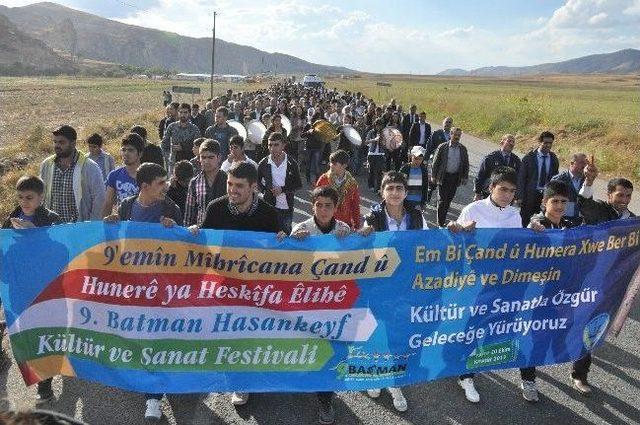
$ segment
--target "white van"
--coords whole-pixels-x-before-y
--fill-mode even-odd
[[[324,81],[318,76],[314,74],[308,74],[303,77],[303,86],[306,87],[312,87],[310,88],[320,87],[324,85]]]

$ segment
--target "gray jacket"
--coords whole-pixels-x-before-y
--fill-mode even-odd
[[[448,155],[450,143],[448,142],[439,145],[436,149],[432,165],[432,175],[435,179],[437,184],[442,184],[447,167]],[[460,185],[464,181],[468,179],[469,173],[469,162],[467,148],[463,145],[459,143],[460,153],[460,162],[459,169]]]
[[[73,186],[74,196],[78,213],[78,221],[102,220],[102,210],[105,199],[105,186],[100,167],[84,153],[77,151],[78,157],[75,167],[73,181]],[[42,162],[40,166],[40,178],[45,182],[45,207],[50,208],[52,199],[51,193],[53,180],[53,173],[55,165],[55,155],[51,155]]]

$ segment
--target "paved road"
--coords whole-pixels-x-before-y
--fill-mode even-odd
[[[572,389],[568,364],[540,368],[538,379],[541,401],[532,405],[522,399],[519,389],[519,375],[516,370],[482,374],[475,379],[482,401],[475,406],[466,401],[454,378],[405,388],[409,409],[406,413],[396,413],[386,392],[377,400],[370,399],[365,393],[355,392],[339,393],[335,401],[338,424],[528,424],[621,424],[640,423],[640,308],[637,301],[619,338],[608,340],[595,354],[590,379],[595,388],[591,397],[584,397]],[[163,406],[166,417],[162,423],[179,424],[317,424],[317,404],[315,396],[306,394],[254,394],[246,406],[235,409],[224,394],[211,394],[206,396],[170,396]],[[55,378],[54,385],[56,399],[48,407],[96,425],[134,425],[143,423],[144,400],[143,396],[69,378]],[[35,388],[24,388],[16,363],[11,362],[10,355],[0,366],[0,398],[18,408],[29,408],[34,406]],[[476,166],[482,156],[496,146],[467,135],[462,140],[469,149],[471,163]],[[307,218],[310,210],[308,189],[299,193],[295,222]],[[451,218],[455,217],[472,196],[470,184],[460,190],[452,207]],[[378,198],[364,189],[362,205],[364,214]],[[430,225],[434,226],[435,214],[434,206],[430,205],[426,213]],[[636,195],[634,210],[640,211],[637,205],[640,197]],[[360,177],[361,187],[366,188],[366,181]],[[9,349],[5,337],[4,348]]]

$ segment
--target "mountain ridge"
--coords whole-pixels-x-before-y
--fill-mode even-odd
[[[43,2],[20,7],[11,8],[0,5],[0,14],[6,15],[16,26],[19,30],[38,40],[55,50],[69,53],[74,56],[95,60],[144,67],[158,67],[179,72],[209,73],[211,66],[211,38],[197,38],[184,36],[174,33],[122,23],[50,2]],[[266,72],[287,73],[350,74],[358,72],[344,67],[315,64],[283,53],[270,53],[251,47],[216,39],[216,74],[253,74]]]
[[[456,69],[448,69],[437,74],[444,76],[478,76],[497,77],[558,74],[631,74],[640,73],[640,50],[629,48],[613,52],[588,55],[559,62],[553,62],[521,67],[495,66],[483,67],[470,70]]]

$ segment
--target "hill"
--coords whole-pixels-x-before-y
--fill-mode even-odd
[[[484,76],[493,77],[561,74],[629,74],[640,73],[640,50],[634,49],[626,49],[611,53],[590,55],[556,63],[547,63],[533,66],[517,67],[498,66],[477,68],[469,71],[458,69],[448,69],[436,75],[457,76]]]
[[[25,75],[54,74],[73,73],[78,68],[69,60],[60,56],[42,42],[28,35],[21,31],[5,16],[0,14],[0,66],[0,74]]]
[[[21,7],[8,8],[0,5],[0,13],[6,15],[21,31],[45,43],[50,47],[77,57],[147,68],[155,67],[181,72],[204,73],[210,72],[211,60],[211,38],[192,38],[168,32],[125,24],[48,2],[44,2]],[[266,72],[289,73],[347,74],[356,72],[346,68],[314,64],[286,54],[265,52],[254,48],[216,39],[216,74],[252,74]]]

